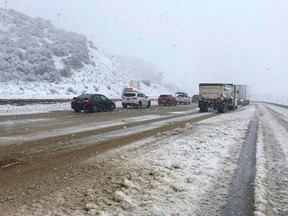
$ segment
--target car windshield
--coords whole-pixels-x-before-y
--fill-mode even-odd
[[[124,96],[127,97],[132,97],[136,96],[136,93],[125,93]]]
[[[81,99],[87,99],[91,98],[91,95],[83,94],[84,95],[80,95],[76,98]]]
[[[81,95],[76,98],[80,99],[90,99],[91,95],[83,94],[85,95]]]

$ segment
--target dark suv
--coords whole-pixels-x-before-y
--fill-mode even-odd
[[[163,105],[176,106],[177,102],[175,97],[173,95],[167,94],[163,94],[159,96],[158,99],[158,105]]]
[[[116,107],[115,103],[107,98],[107,97],[101,94],[82,94],[81,96],[75,97],[71,100],[71,108],[74,109],[75,112],[79,112],[81,110],[88,111],[88,112],[107,111],[111,111],[115,109]]]

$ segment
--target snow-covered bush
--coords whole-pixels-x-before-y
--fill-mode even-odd
[[[0,47],[1,51],[0,56],[0,70],[2,74],[0,81],[8,81],[12,80],[23,81],[43,81],[41,80],[54,81],[61,80],[63,76],[64,78],[71,77],[76,70],[83,68],[84,64],[90,64],[88,42],[86,36],[55,28],[51,23],[52,22],[39,18],[32,18],[16,11],[8,9],[5,24],[5,28],[0,30]],[[63,63],[62,67],[57,68],[55,61],[56,60]],[[94,44],[90,40],[89,47],[95,48]]]

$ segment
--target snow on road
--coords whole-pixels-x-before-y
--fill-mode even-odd
[[[131,145],[116,149],[96,158],[86,161],[83,166],[91,166],[102,157],[103,163],[110,169],[105,169],[105,174],[99,178],[93,169],[87,168],[85,173],[81,172],[82,179],[80,184],[58,191],[44,197],[35,204],[28,204],[19,209],[19,214],[26,215],[38,213],[43,214],[52,213],[62,215],[137,215],[212,215],[220,215],[228,194],[229,187],[241,148],[244,142],[250,121],[253,117],[256,109],[252,106],[237,112],[225,114],[199,123],[195,125],[187,124],[185,128],[158,134],[154,137],[136,142]],[[110,189],[108,194],[99,188],[104,185]],[[122,175],[116,174],[123,171]],[[89,191],[88,196],[83,196]]]
[[[271,105],[264,105],[262,104],[258,106],[260,123],[258,134],[257,149],[256,180],[255,178],[255,207],[256,209],[255,216],[272,215],[288,215],[288,137],[288,109],[283,108]]]
[[[242,146],[249,122],[254,110],[246,110],[244,116],[239,115],[237,119],[230,118],[225,125],[223,120],[227,120],[227,116],[203,121],[197,126],[189,125],[181,132],[173,134],[160,134],[156,140],[157,144],[157,148],[151,150],[125,163],[125,169],[131,170],[131,173],[138,173],[138,176],[129,181],[134,185],[139,185],[135,188],[129,187],[114,193],[122,192],[126,195],[121,199],[123,209],[128,202],[133,215],[205,215],[211,210],[214,215],[221,213],[221,207],[224,205],[225,197],[228,193],[230,179],[221,180],[221,176],[225,173],[232,173],[235,168],[235,160]],[[216,209],[204,205],[215,199],[219,200]],[[214,190],[215,185],[222,187],[222,194],[218,194],[219,190]],[[120,213],[124,215],[128,213],[120,209]],[[215,128],[215,124],[219,124],[219,127]],[[128,196],[129,200],[125,200]]]
[[[83,140],[82,142],[88,143],[89,141],[93,143],[97,140],[105,140],[109,138],[116,137],[121,137],[126,136],[130,134],[138,133],[154,129],[176,122],[190,119],[202,116],[208,115],[207,113],[203,113],[198,115],[191,116],[191,115],[176,117],[172,118],[173,111],[165,115],[147,115],[143,116],[111,121],[107,122],[94,122],[90,124],[83,126],[78,125],[76,126],[67,127],[63,129],[51,129],[41,132],[37,131],[29,134],[25,134],[9,136],[0,138],[0,146],[12,144],[19,144],[25,141],[30,141],[37,140],[50,137],[56,137],[65,135],[69,134],[73,135],[73,134],[82,132],[89,131],[123,125],[123,129],[121,130],[111,132],[103,133],[88,138]],[[158,120],[158,121],[143,125],[131,127],[127,131],[125,124],[130,123],[137,122],[141,122],[151,120]],[[4,126],[14,125],[18,124],[25,123],[25,121],[17,120],[9,121],[0,123],[0,126]],[[176,114],[188,114],[195,113],[194,109],[180,112]],[[56,104],[56,108],[54,110],[60,110],[64,106],[61,104]],[[38,108],[34,111],[40,113],[44,110],[43,110]],[[53,109],[48,109],[52,106],[47,104],[47,112]],[[34,107],[34,105],[28,105],[28,110],[32,110],[30,106]],[[163,118],[171,116],[171,119],[167,119],[163,120]],[[45,119],[41,119],[41,121],[45,121]],[[80,140],[77,144],[81,144]],[[77,143],[72,143],[75,145]]]
[[[288,110],[283,108],[270,105],[254,104],[233,112],[227,113],[202,121],[197,124],[188,124],[183,128],[158,134],[154,136],[114,150],[86,161],[73,172],[77,173],[70,182],[69,186],[62,188],[23,206],[18,206],[17,215],[134,215],[221,215],[222,210],[226,203],[229,189],[245,137],[249,128],[250,121],[256,116],[259,120],[255,188],[255,215],[259,216],[266,215],[287,215],[288,197],[287,190],[288,186],[287,147],[287,126]],[[101,163],[102,171],[94,169]],[[274,112],[280,119],[275,118]]]

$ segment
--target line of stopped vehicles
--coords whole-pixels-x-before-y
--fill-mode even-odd
[[[175,106],[179,104],[189,105],[191,102],[198,103],[199,112],[207,112],[212,109],[222,113],[226,112],[228,109],[232,110],[236,109],[240,106],[248,105],[250,102],[250,96],[248,86],[244,85],[238,85],[223,83],[199,83],[199,94],[192,97],[189,97],[187,93],[183,92],[176,92],[175,96],[171,94],[161,94],[157,100],[159,106]],[[84,111],[87,112],[113,111],[116,107],[115,102],[102,94],[84,94],[74,97],[71,101],[71,108],[76,112]],[[134,108],[149,108],[151,105],[151,99],[134,87],[124,87],[121,98],[121,103],[123,108],[133,107]]]

